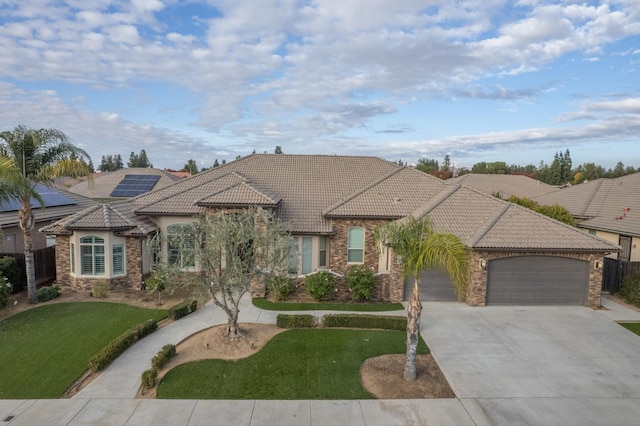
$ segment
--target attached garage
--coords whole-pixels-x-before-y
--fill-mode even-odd
[[[419,274],[420,284],[421,300],[428,301],[458,301],[457,296],[455,294],[454,287],[447,274],[439,270],[424,270]],[[412,294],[414,282],[414,278],[410,277],[405,280],[404,289],[404,300],[408,300]]]
[[[486,303],[490,305],[586,305],[588,298],[589,272],[589,263],[583,260],[554,256],[523,256],[489,260],[488,265],[487,290]]]

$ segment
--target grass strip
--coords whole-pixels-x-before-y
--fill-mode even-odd
[[[360,367],[367,358],[393,353],[404,353],[406,349],[406,332],[396,331],[364,330],[296,329],[284,332],[276,336],[257,353],[247,358],[235,361],[215,360],[196,361],[178,366],[167,373],[159,385],[157,392],[157,398],[174,399],[336,399],[342,400],[355,399],[373,399],[360,385]],[[428,353],[428,349],[421,338],[418,353]]]

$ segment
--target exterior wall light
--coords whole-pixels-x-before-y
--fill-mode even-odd
[[[601,270],[603,267],[603,262],[599,260],[595,260],[594,265],[594,269],[599,270]]]
[[[479,265],[482,270],[486,270],[487,266],[487,260],[483,258],[482,257],[479,261]]]

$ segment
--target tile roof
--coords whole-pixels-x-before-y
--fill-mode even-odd
[[[328,234],[333,232],[331,218],[375,218],[398,219],[411,214],[418,217],[427,213],[437,227],[460,236],[470,247],[487,249],[534,250],[615,251],[617,246],[544,216],[466,186],[448,183],[409,167],[403,167],[378,158],[310,155],[254,154],[183,180],[165,188],[141,195],[130,200],[112,203],[101,209],[88,210],[49,227],[50,232],[87,226],[118,229],[131,235],[144,235],[157,229],[151,220],[154,215],[192,215],[204,212],[206,206],[226,206],[259,204],[275,208],[276,215],[287,224],[293,234]]]
[[[48,226],[41,228],[40,231],[46,234],[66,234],[74,230],[111,230],[123,235],[147,235],[159,228],[147,217],[134,214],[133,210],[133,206],[129,200],[104,204],[97,204]]]
[[[640,236],[640,172],[614,179],[601,179],[569,187],[556,192],[534,198],[539,204],[558,204],[564,206],[575,217],[579,220],[578,227],[593,229],[633,236]]]
[[[327,217],[401,218],[407,215],[439,193],[445,185],[442,180],[412,168],[399,168],[349,196],[328,208],[322,213]],[[421,188],[417,192],[416,188]]]
[[[481,191],[488,194],[498,196],[503,199],[506,199],[513,195],[522,198],[531,198],[539,196],[559,190],[559,188],[528,177],[523,175],[475,174],[477,173],[470,173],[445,181],[450,184],[461,184]]]
[[[289,225],[291,232],[304,233],[331,233],[332,229],[329,220],[322,215],[323,210],[342,201],[363,188],[403,167],[375,157],[269,154],[254,154],[183,180],[169,187],[140,196],[133,201],[139,206],[136,212],[140,214],[199,214],[205,209],[195,204],[204,198],[228,189],[240,182],[245,182],[260,193],[273,200],[281,199],[276,211],[279,217]]]
[[[411,214],[416,218],[427,214],[437,228],[457,235],[470,247],[478,249],[504,249],[530,251],[618,251],[617,246],[599,238],[594,237],[576,228],[559,222],[528,209],[499,199],[468,187],[456,185],[450,185],[442,191],[446,195],[437,203],[429,203]]]

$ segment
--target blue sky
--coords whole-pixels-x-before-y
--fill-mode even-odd
[[[324,1],[262,0],[179,1],[175,0],[94,1],[0,0],[0,129],[9,130],[19,124],[60,129],[86,150],[97,166],[102,155],[121,154],[126,162],[131,151],[145,150],[155,167],[179,168],[192,158],[200,167],[253,152],[272,152],[277,145],[290,154],[371,155],[413,163],[423,156],[441,161],[447,153],[457,167],[469,167],[480,161],[503,161],[522,165],[552,162],[554,153],[570,149],[574,165],[591,162],[611,168],[619,161],[640,168],[640,2],[636,0],[589,2],[557,1],[441,0],[328,0]]]

